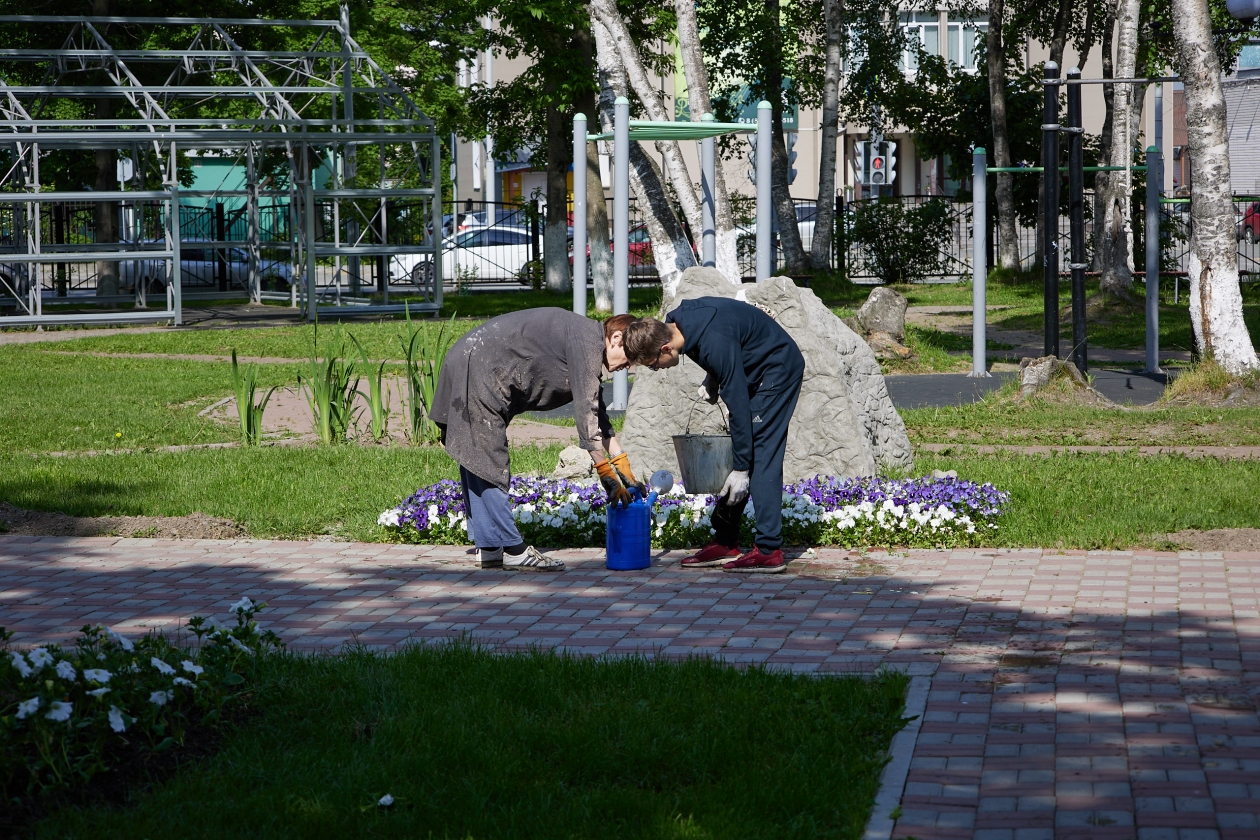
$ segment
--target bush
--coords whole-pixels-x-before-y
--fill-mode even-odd
[[[257,657],[282,645],[272,631],[260,631],[253,617],[265,606],[243,598],[231,608],[238,622],[231,629],[197,616],[188,623],[198,643],[190,647],[177,645],[158,632],[134,641],[100,625],[85,627],[71,650],[50,644],[23,652],[9,649],[10,632],[0,627],[0,729],[0,795],[11,802],[52,790],[76,787],[140,754],[163,752],[183,744],[190,732],[220,725],[225,708],[246,693]]]
[[[953,234],[950,203],[942,198],[931,198],[916,206],[911,206],[900,198],[881,198],[853,203],[853,219],[849,237],[860,247],[854,269],[872,274],[887,284],[915,283],[944,272],[947,261],[945,245]]]

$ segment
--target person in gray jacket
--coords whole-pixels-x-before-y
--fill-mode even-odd
[[[536,308],[497,316],[466,334],[453,345],[443,361],[430,418],[438,425],[447,452],[459,465],[470,536],[477,548],[480,567],[537,571],[560,571],[564,563],[525,544],[515,525],[508,493],[510,473],[507,427],[513,418],[527,411],[548,411],[572,402],[580,446],[589,452],[611,504],[629,503],[628,484],[641,488],[609,422],[601,391],[602,374],[629,367],[622,344],[625,326],[634,319],[628,315],[615,316],[602,323],[560,308]]]

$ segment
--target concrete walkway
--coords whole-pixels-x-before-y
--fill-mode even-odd
[[[102,622],[129,633],[175,627],[196,613],[226,618],[227,605],[242,595],[270,602],[261,618],[295,649],[330,650],[351,642],[388,648],[411,639],[471,637],[508,649],[538,645],[589,654],[716,655],[734,662],[821,673],[865,673],[888,666],[931,680],[926,710],[912,753],[893,837],[1035,840],[1042,838],[1260,838],[1260,554],[963,550],[858,553],[827,549],[793,563],[794,575],[755,577],[681,571],[672,552],[641,573],[610,573],[595,550],[561,552],[571,569],[555,576],[472,570],[464,549],[319,542],[0,537],[0,624],[16,632],[16,645],[68,639],[85,623]]]

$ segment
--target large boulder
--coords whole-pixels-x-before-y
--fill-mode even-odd
[[[796,341],[806,361],[801,395],[789,429],[784,466],[784,481],[791,482],[820,475],[854,476],[903,471],[912,468],[912,451],[904,426],[889,397],[878,362],[866,342],[843,323],[810,290],[798,288],[788,277],[774,277],[754,285],[735,286],[713,269],[695,268],[683,272],[676,296],[664,306],[668,312],[682,300],[710,296],[742,299],[770,313]],[[697,390],[705,375],[700,367],[685,357],[679,366],[655,372],[637,367],[621,439],[637,474],[649,474],[661,468],[680,475],[672,437],[689,429],[693,433],[723,433],[726,427],[721,408],[698,399]]]

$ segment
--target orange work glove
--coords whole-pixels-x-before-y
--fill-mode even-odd
[[[595,465],[601,483],[607,494],[610,505],[627,506],[632,502],[632,498],[618,477],[611,462],[606,460]]]
[[[627,487],[633,486],[637,488],[641,498],[646,498],[646,490],[643,484],[636,479],[631,469],[627,453],[623,452],[611,457],[610,461],[624,485]]]

